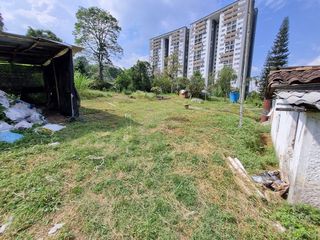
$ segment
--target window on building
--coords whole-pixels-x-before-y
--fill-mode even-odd
[[[234,40],[230,41],[225,42],[225,52],[232,52],[234,49],[234,42],[235,44]]]

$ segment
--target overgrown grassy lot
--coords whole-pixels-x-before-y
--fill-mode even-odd
[[[81,121],[67,124],[67,128],[51,136],[44,133],[34,133],[31,129],[22,141],[13,145],[1,144],[0,173],[0,223],[4,223],[12,215],[13,223],[0,239],[48,239],[48,231],[56,223],[66,223],[51,239],[229,239],[319,239],[320,211],[304,206],[291,207],[282,202],[270,203],[248,197],[241,192],[224,160],[228,156],[238,157],[250,173],[256,173],[264,170],[278,168],[272,147],[267,145],[261,136],[270,130],[266,127],[262,127],[257,121],[260,110],[247,106],[245,122],[243,129],[238,129],[238,106],[218,101],[201,104],[192,103],[193,109],[187,111],[183,106],[189,101],[172,95],[168,100],[160,101],[142,94],[136,94],[133,98],[126,95],[99,93],[99,98],[92,98],[96,93],[92,93],[88,100],[82,100]],[[279,233],[273,223],[279,223],[288,229],[285,233]],[[54,142],[60,142],[59,146],[48,146]]]

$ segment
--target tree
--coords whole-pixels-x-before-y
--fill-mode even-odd
[[[97,7],[93,7],[87,8],[80,7],[76,14],[77,21],[75,24],[75,29],[73,33],[74,34],[76,43],[87,48],[89,53],[98,64],[99,68],[99,81],[103,82],[104,78],[104,73],[103,75],[104,65],[107,64],[112,65],[111,57],[120,53],[122,53],[122,49],[118,43],[118,39],[121,29],[116,18],[115,18],[108,12],[104,10]]]
[[[58,37],[57,36],[57,35],[53,33],[53,32],[49,30],[37,29],[33,29],[33,28],[29,26],[27,31],[26,36],[31,37],[39,37],[48,39],[59,42],[60,42],[64,41]]]
[[[147,91],[149,92],[151,89],[152,75],[152,71],[151,66],[148,62],[144,61],[137,61],[137,62],[134,66],[129,69],[125,70],[117,76],[115,82],[117,89],[121,91],[125,90],[136,91],[136,90]]]
[[[258,84],[259,84],[259,91],[261,99],[263,99],[265,96],[266,91],[268,83],[268,77],[270,73],[271,69],[271,54],[272,53],[268,52],[264,65],[261,75],[260,80]]]
[[[171,92],[174,92],[174,90],[177,90],[179,86],[178,87],[178,82],[176,81],[179,74],[180,72],[181,74],[181,64],[180,64],[178,51],[176,51],[171,54],[165,59],[166,66],[165,71],[165,75],[167,75],[171,81]]]
[[[132,80],[131,71],[130,69],[127,69],[120,73],[115,80],[115,83],[116,89],[120,91],[120,92],[125,90],[129,90],[129,88],[131,84]]]
[[[225,65],[221,71],[220,71],[218,75],[217,88],[219,88],[221,95],[222,96],[226,98],[230,92],[231,90],[231,82],[238,78],[233,68],[226,66]]]
[[[158,74],[154,77],[153,81],[152,86],[155,87],[161,88],[162,92],[165,93],[170,93],[171,91],[172,86],[172,82],[170,78],[165,74]]]
[[[188,82],[187,90],[191,93],[192,97],[200,97],[201,95],[202,90],[204,90],[205,86],[205,81],[202,75],[199,71],[196,71],[190,79],[189,84]]]
[[[85,56],[80,56],[76,58],[75,58],[74,62],[74,66],[75,70],[82,74],[82,75],[89,76],[89,63]]]
[[[288,58],[290,54],[289,51],[288,44],[289,46],[289,19],[287,16],[283,21],[283,22],[277,35],[272,48],[268,53],[266,59],[262,73],[259,85],[260,94],[261,98],[264,98],[266,93],[266,89],[268,84],[268,77],[270,73],[271,70],[275,69],[279,69],[288,65]]]
[[[289,50],[288,46],[289,44],[289,19],[287,16],[283,21],[278,34],[277,35],[272,48],[270,62],[271,60],[271,66],[277,68],[283,67],[287,65],[288,64]]]
[[[133,90],[150,91],[151,89],[152,75],[152,71],[150,63],[145,61],[140,61],[138,60],[136,64],[131,68],[132,80],[132,88]]]
[[[108,65],[105,69],[104,74],[105,75],[107,80],[110,81],[114,81],[117,77],[117,76],[123,72],[123,70],[121,68],[113,66]]]
[[[2,15],[0,12],[0,31],[1,33],[4,29],[4,24]]]

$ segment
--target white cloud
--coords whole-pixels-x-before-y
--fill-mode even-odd
[[[114,61],[114,65],[124,68],[128,68],[134,65],[138,60],[143,61],[147,61],[149,60],[149,56],[141,56],[135,53],[130,53],[128,54],[127,54],[123,57],[120,59],[115,59]]]
[[[314,59],[307,64],[307,65],[312,66],[316,65],[320,65],[320,55]]]
[[[288,1],[289,0],[259,0],[258,3],[258,5],[261,5],[262,4],[267,7],[271,9],[272,10],[277,11],[281,9],[286,6],[286,5]]]

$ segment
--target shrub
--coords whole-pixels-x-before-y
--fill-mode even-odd
[[[78,91],[81,92],[85,91],[89,89],[91,84],[94,82],[86,76],[82,74],[81,73],[76,71],[74,74],[74,76],[75,86]]]
[[[195,72],[191,78],[188,84],[187,88],[190,93],[191,93],[192,97],[200,97],[201,95],[202,90],[204,90],[205,86],[205,81],[202,76],[200,72]]]
[[[169,77],[168,77],[164,75],[157,75],[154,80],[152,85],[154,86],[152,87],[156,87],[161,88],[162,92],[165,93],[171,93],[172,83]]]
[[[255,92],[253,92],[249,94],[246,100],[246,103],[254,105],[257,107],[262,107],[262,101],[259,93]]]
[[[235,80],[237,77],[236,73],[235,72],[232,68],[228,67],[225,66],[219,73],[218,79],[217,83],[215,87],[216,88],[215,92],[215,96],[228,98],[227,97],[231,90],[231,82]]]
[[[161,87],[152,87],[151,90],[151,92],[156,93],[154,94],[159,95],[163,92],[162,91]]]

